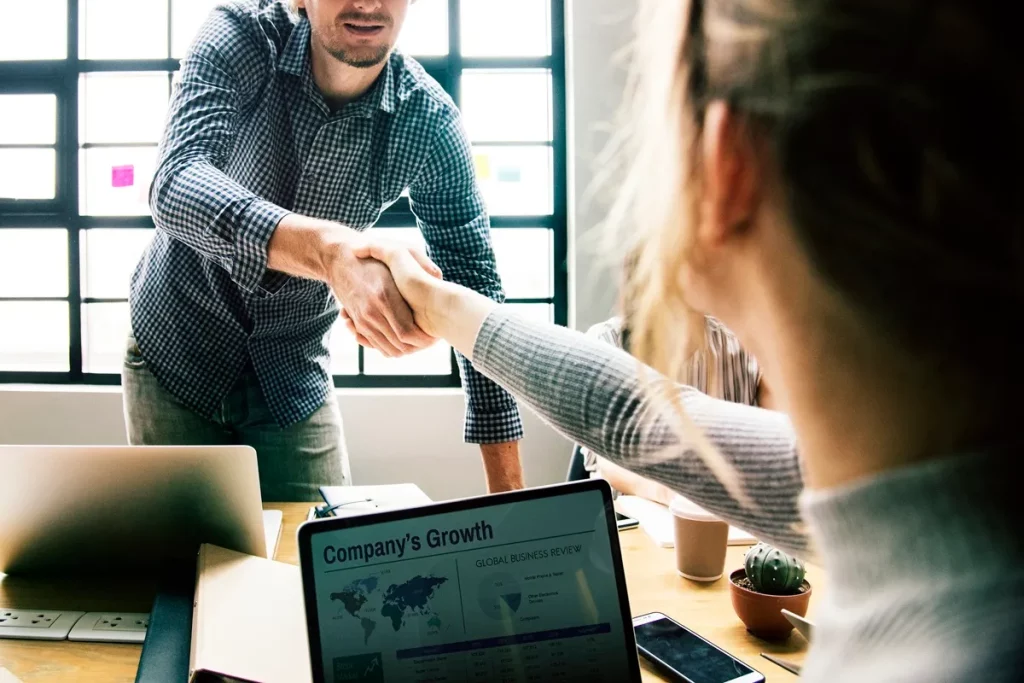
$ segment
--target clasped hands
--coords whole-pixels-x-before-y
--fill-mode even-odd
[[[328,281],[341,306],[342,320],[361,345],[376,349],[388,357],[399,357],[431,346],[437,340],[430,319],[430,309],[433,298],[443,285],[441,270],[430,259],[422,248],[381,237],[360,234],[333,250],[329,263]]]

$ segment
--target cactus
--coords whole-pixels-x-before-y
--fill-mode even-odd
[[[805,567],[800,561],[765,543],[760,543],[748,551],[745,556],[744,567],[747,578],[757,592],[773,595],[792,595],[798,593],[805,577]]]

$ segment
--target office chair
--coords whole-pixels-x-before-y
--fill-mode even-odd
[[[567,481],[577,481],[586,479],[590,476],[585,467],[585,459],[580,445],[575,444],[570,459],[567,475]]]

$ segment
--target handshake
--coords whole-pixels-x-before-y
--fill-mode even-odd
[[[326,280],[341,304],[341,316],[350,331],[361,345],[376,349],[388,357],[399,357],[431,346],[438,336],[431,322],[431,309],[444,287],[441,271],[420,247],[359,233],[350,233],[346,240],[328,246],[325,257]]]

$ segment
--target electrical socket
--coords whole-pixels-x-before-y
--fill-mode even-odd
[[[48,628],[61,616],[60,612],[49,611],[39,612],[32,612],[24,610],[12,610],[4,609],[0,611],[0,627],[40,628],[44,629]]]
[[[94,627],[95,630],[143,631],[148,627],[149,614],[103,614]]]
[[[31,610],[0,608],[0,638],[36,639],[41,640],[64,640],[72,628],[85,612],[78,612],[61,611]]]
[[[109,642],[136,642],[140,643],[144,641],[149,622],[149,613],[106,613],[94,612],[85,614],[75,625],[69,634],[68,639],[74,641]]]

